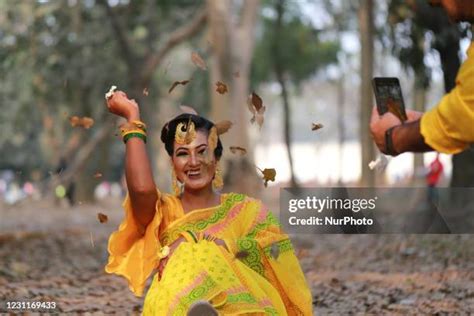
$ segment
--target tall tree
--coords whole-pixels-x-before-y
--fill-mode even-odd
[[[105,0],[95,2],[69,1],[28,1],[1,3],[0,24],[4,36],[0,36],[0,54],[4,53],[9,57],[0,61],[2,73],[8,74],[8,83],[2,87],[7,92],[9,104],[24,110],[23,120],[31,114],[39,114],[40,119],[31,119],[27,129],[40,135],[44,149],[41,155],[31,155],[38,161],[44,158],[39,166],[51,170],[60,156],[70,157],[69,168],[60,175],[60,181],[66,183],[79,175],[87,175],[105,156],[94,155],[100,143],[110,147],[113,142],[103,142],[113,136],[114,123],[102,104],[104,92],[114,83],[140,102],[143,117],[149,118],[150,140],[152,144],[159,138],[154,137],[156,121],[155,109],[151,107],[152,97],[146,99],[141,92],[152,84],[156,70],[165,57],[180,43],[197,34],[205,24],[208,13],[198,4],[186,2],[180,3],[149,0],[113,3]],[[99,123],[86,132],[71,128],[67,117],[72,115],[91,116]],[[15,76],[23,76],[22,85],[14,86]],[[121,161],[113,158],[109,165],[119,166]],[[5,121],[12,125],[15,113]],[[7,135],[1,135],[2,139],[11,144]],[[94,187],[88,184],[80,186],[89,189]],[[110,23],[110,27],[104,27],[105,23]],[[50,156],[51,148],[55,154]]]
[[[361,184],[364,186],[373,187],[375,184],[375,177],[373,172],[366,167],[373,158],[374,152],[374,145],[368,129],[371,111],[373,104],[373,95],[371,83],[373,73],[374,41],[373,36],[374,32],[373,15],[373,0],[360,0],[360,6],[358,11],[359,25],[359,29],[361,44],[361,56],[360,71],[361,75],[360,92],[360,133],[362,157],[361,162]]]
[[[253,64],[253,80],[256,84],[275,80],[280,87],[283,110],[283,133],[290,168],[291,186],[297,187],[298,183],[294,174],[294,165],[291,150],[292,145],[291,106],[291,91],[300,87],[301,83],[326,67],[337,62],[337,53],[339,49],[339,42],[335,39],[321,40],[323,31],[315,28],[308,17],[304,15],[303,9],[299,3],[279,0],[266,1],[262,9],[263,21],[263,32],[259,38]],[[264,11],[274,13],[264,15]]]
[[[247,111],[245,106],[249,92],[249,76],[254,47],[254,33],[260,2],[257,0],[240,2],[228,0],[208,0],[207,5],[210,21],[210,34],[212,49],[210,77],[210,82],[212,110],[212,118],[217,121],[230,119],[234,123],[234,127],[223,137],[224,142],[232,146],[242,146],[248,150],[248,154],[242,157],[232,156],[224,156],[221,164],[225,171],[225,181],[227,189],[247,193],[255,193],[261,184],[257,182],[255,168],[251,157],[253,152],[250,146],[249,137],[247,133],[249,122]],[[224,95],[216,94],[215,89],[215,84],[219,80],[229,86],[229,92]]]

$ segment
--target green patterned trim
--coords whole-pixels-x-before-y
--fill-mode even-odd
[[[183,312],[186,312],[190,305],[194,302],[198,300],[204,299],[210,296],[211,290],[215,289],[217,284],[210,277],[206,277],[202,284],[197,286],[191,290],[191,292],[183,297],[179,300],[173,315],[184,315]]]
[[[249,293],[247,292],[242,292],[244,293],[231,294],[227,296],[227,303],[234,303],[243,302],[251,304],[257,304],[257,302],[255,298]]]
[[[259,250],[257,240],[247,237],[242,238],[238,238],[237,243],[238,251],[243,251],[247,252],[247,256],[244,257],[240,260],[249,267],[261,275],[265,277],[264,271],[264,267],[262,261],[261,255]]]
[[[216,210],[209,218],[200,220],[193,222],[189,222],[179,226],[175,228],[170,231],[163,234],[162,241],[165,244],[170,244],[180,236],[181,232],[187,231],[198,232],[205,230],[207,227],[220,221],[226,217],[228,213],[233,207],[237,203],[244,201],[246,195],[242,194],[230,193],[226,198],[226,199]]]
[[[268,211],[268,213],[264,221],[260,223],[256,224],[252,231],[249,232],[248,237],[255,238],[258,232],[267,228],[273,225],[279,227],[281,227],[281,225],[270,211]]]
[[[265,308],[264,309],[264,310],[267,316],[268,315],[277,316],[279,315],[276,309],[272,307],[267,307]]]

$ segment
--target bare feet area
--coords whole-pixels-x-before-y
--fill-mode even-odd
[[[312,289],[315,315],[363,314],[384,315],[418,315],[422,314],[437,315],[460,314],[465,315],[474,313],[474,237],[470,235],[296,235],[292,237],[296,252]],[[104,268],[107,261],[107,238],[118,226],[124,213],[119,200],[113,200],[103,204],[84,204],[71,208],[44,202],[24,202],[13,207],[2,207],[0,213],[0,312],[15,312],[6,308],[6,302],[27,301],[56,302],[56,313],[65,313],[95,315],[115,313],[126,314],[140,314],[144,298],[137,298],[129,291],[125,279],[105,273]],[[100,224],[97,213],[104,213],[109,219]]]

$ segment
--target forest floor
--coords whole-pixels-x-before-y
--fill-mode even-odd
[[[319,315],[371,314],[376,315],[418,315],[422,314],[439,315],[458,314],[465,315],[474,313],[474,235],[293,235],[295,249],[312,290],[315,313]],[[108,204],[81,205],[71,208],[63,206],[52,207],[48,202],[25,202],[13,207],[1,206],[0,211],[0,313],[12,311],[6,309],[6,301],[54,301],[57,305],[56,313],[68,313],[89,315],[114,313],[125,314],[140,314],[144,298],[136,298],[129,290],[125,279],[104,273],[104,266],[107,260],[107,239],[110,233],[116,229],[123,215],[119,201],[108,201]],[[108,215],[108,222],[100,224],[96,217],[99,212]]]

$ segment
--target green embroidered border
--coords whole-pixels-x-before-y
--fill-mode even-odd
[[[249,232],[248,237],[255,238],[255,237],[259,231],[263,230],[273,225],[279,227],[281,227],[281,225],[270,211],[268,211],[268,213],[264,221],[255,225],[254,229],[253,230]]]
[[[242,194],[230,193],[224,202],[210,217],[206,219],[188,223],[182,225],[168,232],[164,233],[162,240],[163,244],[167,244],[171,243],[180,236],[181,232],[187,231],[198,232],[205,230],[208,226],[216,223],[225,218],[229,212],[236,203],[244,201],[246,195]]]
[[[244,237],[237,240],[238,251],[244,251],[248,254],[241,259],[242,262],[255,271],[261,275],[265,276],[264,272],[264,268],[258,245],[256,240],[248,237]]]

